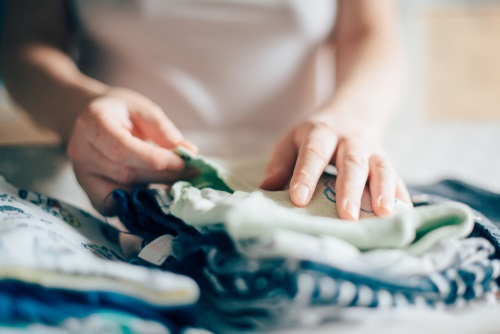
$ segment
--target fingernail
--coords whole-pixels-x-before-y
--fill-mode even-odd
[[[382,208],[390,214],[392,214],[393,210],[394,204],[389,198],[382,196],[381,196],[378,203],[381,208]]]
[[[295,196],[299,203],[304,205],[306,204],[309,197],[310,192],[309,187],[308,187],[304,184],[298,184],[295,188]]]
[[[179,145],[187,149],[193,153],[193,154],[197,154],[198,153],[198,149],[196,145],[191,142],[187,140],[183,140]]]
[[[359,216],[359,209],[355,202],[349,199],[346,199],[344,202],[344,209],[353,219],[358,220]]]

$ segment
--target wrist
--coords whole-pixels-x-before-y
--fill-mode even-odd
[[[66,85],[63,91],[66,96],[69,103],[68,108],[71,111],[65,114],[65,117],[61,118],[59,124],[59,129],[55,129],[66,143],[73,130],[73,128],[77,119],[86,109],[92,101],[106,94],[110,88],[106,85],[94,79],[82,75],[79,79],[69,83]]]

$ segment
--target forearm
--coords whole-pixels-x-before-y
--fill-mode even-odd
[[[2,67],[6,85],[13,98],[40,123],[56,131],[65,142],[70,134],[76,118],[91,98],[102,94],[107,89],[105,85],[83,75],[69,56],[61,50],[51,45],[36,41],[25,41],[27,42],[12,43],[5,48]]]
[[[386,40],[382,37],[368,33],[351,41],[344,41],[338,44],[336,75],[336,91],[328,108],[332,113],[355,122],[365,131],[371,131],[370,136],[380,136],[387,122],[397,107],[401,97],[404,84],[404,68],[400,50],[394,42]]]
[[[403,93],[405,78],[405,68],[402,54],[396,36],[376,32],[366,31],[336,41],[336,88],[334,96],[326,109],[331,113],[335,115],[358,124],[361,130],[369,133],[370,137],[380,137],[390,117],[397,108]]]

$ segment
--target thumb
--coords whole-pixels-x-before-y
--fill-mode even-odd
[[[185,142],[182,134],[179,130],[165,114],[161,108],[155,105],[146,105],[131,112],[131,121],[138,129],[144,139],[150,140],[161,147],[169,149],[173,149]]]
[[[291,178],[297,156],[297,151],[290,135],[287,135],[280,140],[274,149],[263,180],[260,185],[260,189],[271,191],[281,190]]]

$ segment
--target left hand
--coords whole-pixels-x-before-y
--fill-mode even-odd
[[[368,182],[372,199],[372,204],[375,214],[379,216],[389,216],[394,212],[395,197],[412,206],[408,192],[405,185],[397,175],[382,149],[379,137],[357,126],[354,120],[323,114],[319,114],[311,117],[288,132],[278,143],[275,148],[264,179],[260,187],[265,190],[281,190],[290,180],[290,196],[293,203],[301,207],[306,206],[310,201],[320,177],[329,163],[336,166],[338,173],[335,190],[337,198],[337,209],[341,219],[358,220],[361,198],[365,186]]]

